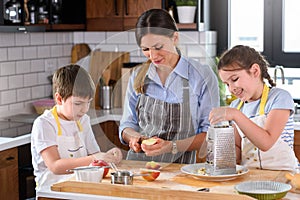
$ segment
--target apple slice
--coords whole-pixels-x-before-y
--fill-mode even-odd
[[[140,171],[140,173],[145,180],[148,181],[153,181],[157,179],[160,174],[160,171],[158,170],[149,169],[145,168],[141,168]]]
[[[145,168],[150,169],[159,170],[161,166],[160,164],[154,161],[149,161],[151,162],[147,162],[145,166]]]
[[[155,138],[150,138],[145,140],[144,141],[143,139],[142,144],[149,145],[154,145],[157,141],[157,139]]]

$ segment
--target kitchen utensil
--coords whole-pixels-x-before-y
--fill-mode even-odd
[[[234,130],[232,126],[229,126],[229,121],[225,121],[209,127],[206,138],[207,144],[207,152],[205,169],[207,174],[214,175],[219,175],[236,174],[236,158],[235,141]]]
[[[241,194],[245,194],[260,200],[266,200],[279,199],[283,198],[286,194],[291,188],[291,185],[279,182],[269,181],[246,181],[248,182],[243,182],[235,186],[235,189]]]
[[[192,164],[186,165],[181,168],[181,170],[183,173],[191,175],[202,180],[213,181],[220,181],[231,180],[241,176],[249,172],[249,170],[245,167],[240,165],[236,165],[236,172],[238,172],[233,174],[219,175],[210,175],[206,173],[205,167],[205,163],[195,163],[197,164]]]
[[[97,169],[104,168],[102,169],[108,168],[112,168],[109,166],[88,166],[84,167],[79,167],[71,169],[68,169],[67,172],[72,172],[82,170],[88,170]]]
[[[111,183],[113,184],[117,184],[132,185],[133,183],[133,178],[134,174],[132,172],[128,171],[116,171],[111,173]]]
[[[105,168],[101,167],[95,166],[97,167],[80,167],[73,169],[74,171],[75,177],[77,181],[89,182],[93,182],[97,183],[101,182],[103,177],[104,169]]]
[[[109,166],[115,171],[119,171],[116,165],[114,164],[116,163],[109,163]]]

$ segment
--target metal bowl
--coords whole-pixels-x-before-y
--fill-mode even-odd
[[[113,184],[117,184],[132,185],[133,183],[133,178],[134,174],[132,172],[128,171],[115,171],[117,172],[112,172],[111,175],[111,183]]]

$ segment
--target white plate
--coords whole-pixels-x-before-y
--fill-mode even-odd
[[[245,167],[240,165],[235,166],[238,173],[236,174],[220,175],[212,176],[205,174],[199,174],[198,171],[199,169],[204,168],[205,168],[205,163],[197,163],[195,164],[191,164],[183,166],[181,169],[182,172],[187,174],[192,175],[197,178],[204,180],[213,181],[220,181],[231,180],[248,173],[249,170]]]

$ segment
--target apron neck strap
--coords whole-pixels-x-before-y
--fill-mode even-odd
[[[51,110],[52,113],[56,122],[58,130],[58,136],[61,136],[62,135],[62,131],[61,126],[59,120],[59,118],[57,112],[57,108],[55,105]],[[80,132],[82,132],[83,129],[81,123],[78,121],[76,121],[77,126]]]
[[[262,95],[259,109],[259,115],[264,115],[264,111],[268,96],[270,88],[265,84],[264,85],[263,91]],[[237,107],[238,110],[240,110],[244,102],[242,101],[240,101],[239,105]]]

